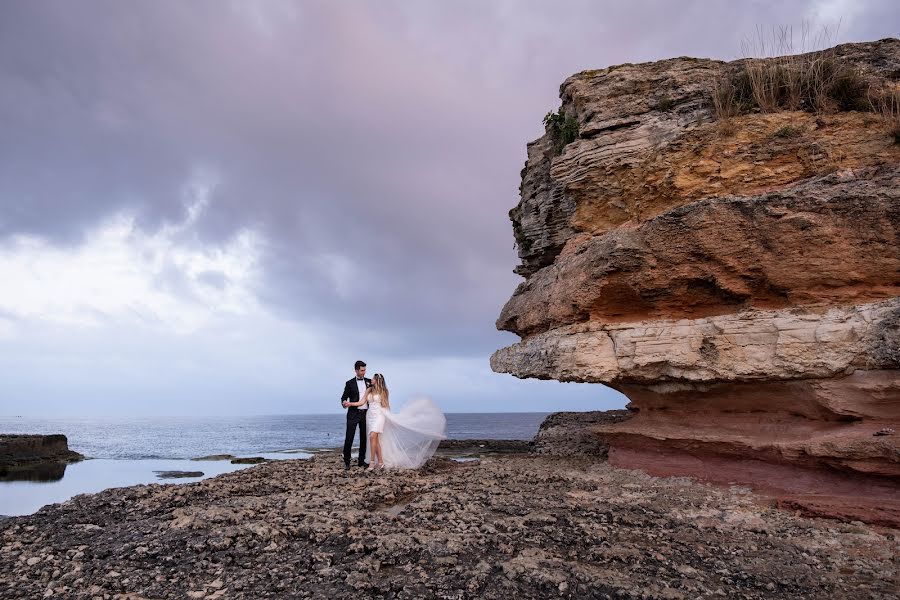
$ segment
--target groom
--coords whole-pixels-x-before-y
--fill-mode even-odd
[[[348,406],[348,402],[358,402],[363,395],[366,389],[372,385],[371,379],[365,378],[366,364],[358,360],[354,365],[356,376],[347,381],[341,398],[342,406],[347,408],[345,441],[343,449],[343,454],[345,469],[349,471],[351,458],[351,447],[357,426],[359,426],[360,436],[358,463],[362,468],[369,465],[365,462],[366,450],[366,423],[367,405],[358,407]]]

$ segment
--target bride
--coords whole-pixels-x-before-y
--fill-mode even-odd
[[[432,456],[441,440],[445,439],[446,418],[433,401],[427,398],[418,398],[411,401],[395,413],[391,412],[388,389],[382,374],[374,374],[372,385],[358,401],[350,405],[368,405],[366,424],[369,437],[367,451],[368,471],[379,467],[418,468]]]

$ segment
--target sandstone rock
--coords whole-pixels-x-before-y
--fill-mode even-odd
[[[520,376],[615,384],[643,383],[657,385],[673,382],[758,381],[787,380],[806,378],[841,377],[859,370],[890,369],[900,366],[892,357],[895,349],[885,345],[884,330],[900,325],[900,297],[879,303],[814,310],[743,311],[725,315],[696,319],[667,319],[609,324],[596,322],[564,326],[530,336],[519,343],[495,353],[490,361],[494,369]]]
[[[525,277],[550,264],[575,234],[585,231],[595,233],[642,220],[666,210],[707,197],[759,193],[842,168],[896,161],[896,152],[885,123],[853,113],[812,117],[801,112],[740,117],[734,137],[719,140],[710,100],[711,85],[724,71],[736,69],[741,61],[729,64],[707,59],[679,58],[652,63],[619,65],[580,73],[567,79],[560,88],[563,112],[579,121],[579,137],[555,157],[552,136],[548,134],[529,144],[526,166],[522,173],[521,201],[510,213],[522,263],[516,270]],[[838,46],[834,55],[874,81],[893,77],[900,68],[900,40],[888,39],[877,42]],[[773,136],[784,124],[795,124],[801,135],[821,135],[814,130],[832,131],[806,141]],[[784,144],[798,144],[792,151]]]
[[[709,90],[714,79],[741,68],[741,64],[681,58],[584,72],[567,79],[561,87],[562,112],[579,122],[579,138],[561,149],[552,131],[530,145],[518,205],[510,214],[522,264],[515,270],[526,277],[503,309],[496,325],[521,336],[522,341],[493,354],[491,368],[520,377],[606,383],[628,395],[635,417],[619,423],[598,424],[592,428],[614,464],[645,469],[656,474],[689,474],[717,481],[753,483],[817,513],[900,524],[900,441],[876,432],[900,426],[900,147],[888,133],[889,123],[865,112],[747,114],[733,119],[734,134],[725,134],[713,121]],[[833,54],[868,83],[890,86],[900,68],[900,39],[839,46]]]
[[[900,149],[893,165],[809,180],[798,186],[757,196],[704,199],[627,228],[596,236],[572,238],[565,254],[521,284],[501,313],[497,327],[527,336],[565,325],[590,321],[610,323],[641,319],[690,318],[731,313],[745,309],[841,306],[894,298],[900,295],[900,163]]]

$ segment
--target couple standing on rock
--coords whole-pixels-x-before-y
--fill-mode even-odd
[[[371,380],[365,377],[366,365],[363,361],[355,361],[355,377],[347,381],[341,399],[342,406],[347,409],[345,442],[343,448],[344,469],[350,469],[352,444],[358,426],[360,431],[358,461],[359,466],[372,470],[385,467],[408,468],[418,468],[433,455],[440,441],[445,438],[446,418],[434,402],[427,398],[415,398],[396,413],[391,412],[388,389],[383,375],[376,373]]]

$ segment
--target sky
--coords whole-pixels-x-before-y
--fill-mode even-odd
[[[734,60],[758,26],[830,26],[839,42],[881,39],[900,33],[900,11],[893,2],[851,0],[629,2],[477,0],[395,2],[159,0],[113,1],[7,0],[0,10],[0,416],[291,414],[340,412],[339,395],[357,358],[384,375],[395,399],[428,394],[448,412],[596,410],[623,407],[627,399],[605,386],[524,380],[490,372],[489,355],[519,338],[494,329],[494,320],[520,280],[507,211],[515,205],[528,142],[543,134],[542,116],[559,106],[558,89],[565,77],[582,70],[684,55]]]

